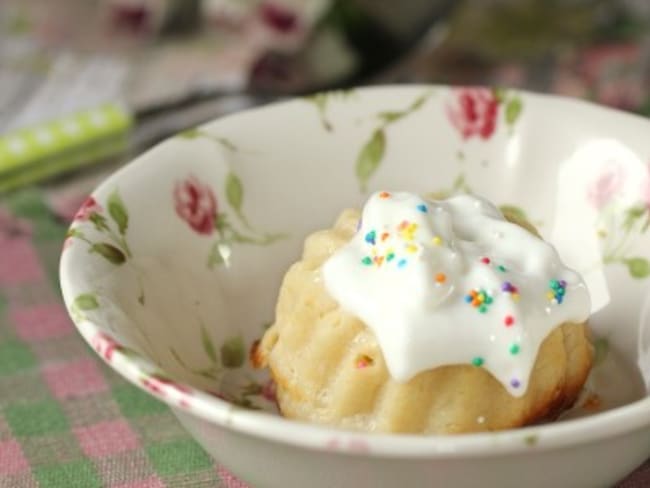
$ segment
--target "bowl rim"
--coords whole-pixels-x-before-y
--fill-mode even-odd
[[[192,393],[192,408],[183,407],[183,394],[173,389],[153,392],[142,385],[143,365],[154,368],[154,362],[141,355],[125,354],[117,348],[109,361],[99,354],[110,367],[130,382],[172,408],[220,427],[265,440],[318,451],[332,451],[331,442],[339,440],[337,450],[352,455],[400,458],[486,458],[533,449],[540,452],[560,448],[573,447],[625,434],[650,426],[650,391],[644,398],[607,411],[576,419],[492,432],[446,435],[384,434],[360,432],[288,419],[277,415],[242,408],[181,382],[177,383]],[[650,129],[650,121],[644,117],[576,98],[515,89],[520,96],[589,108],[644,122]],[[113,184],[139,166],[145,164],[159,151],[164,150],[167,141],[163,141],[138,156],[113,173],[93,190],[92,195]],[[374,92],[401,90],[405,92],[412,92],[424,89],[451,90],[468,86],[432,84],[415,84],[411,85],[385,85],[356,87],[355,91]],[[59,265],[60,284],[66,308],[72,304],[74,288],[66,262],[72,264],[74,260],[61,258]],[[224,120],[261,111],[280,110],[294,102],[293,98],[242,111],[202,124],[201,127],[212,126]],[[86,317],[75,320],[71,313],[72,322],[91,348],[94,335],[104,330]]]

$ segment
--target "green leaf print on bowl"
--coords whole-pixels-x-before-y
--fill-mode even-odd
[[[67,234],[68,238],[81,240],[87,244],[89,253],[96,253],[112,264],[117,265],[122,265],[132,256],[126,238],[129,220],[128,212],[117,191],[115,189],[109,196],[106,203],[110,220],[104,214],[104,209],[92,196],[88,197],[76,214],[72,225]],[[96,231],[105,236],[99,241],[93,241],[81,230],[81,226],[85,225],[84,222],[90,222]]]
[[[230,337],[223,342],[218,349],[215,345],[205,325],[201,323],[200,330],[200,337],[201,347],[206,357],[206,359],[201,367],[190,367],[187,362],[181,359],[181,355],[171,346],[169,351],[179,365],[189,372],[196,375],[212,380],[217,381],[221,380],[224,370],[229,369],[238,369],[245,365],[246,349],[243,339],[239,336]]]
[[[237,406],[250,409],[258,410],[262,408],[256,400],[262,400],[274,405],[275,401],[275,384],[270,380],[261,382],[247,375],[243,378],[230,378],[225,373],[229,370],[241,370],[245,365],[247,353],[247,348],[242,336],[235,336],[225,339],[218,348],[204,324],[200,325],[200,336],[201,346],[206,358],[201,362],[201,366],[190,366],[174,348],[170,347],[169,351],[178,364],[189,373],[199,376],[212,382],[215,388],[220,387],[219,391],[210,389],[210,393]]]
[[[431,94],[431,89],[419,96],[408,106],[404,110],[385,111],[378,113],[376,117],[380,120],[379,124],[372,129],[369,139],[363,143],[356,157],[355,174],[362,192],[366,191],[369,180],[379,168],[385,155],[387,144],[387,135],[386,131],[388,127],[418,110],[424,105]],[[327,92],[321,92],[305,97],[305,100],[315,105],[323,128],[330,133],[335,128],[328,117],[327,110],[333,100],[347,100],[355,95],[354,90],[335,90]]]
[[[464,173],[460,172],[455,178],[452,183],[451,187],[443,188],[427,193],[426,197],[436,200],[442,200],[450,197],[454,195],[463,194],[473,194],[473,191],[467,183]]]
[[[71,227],[67,232],[64,250],[75,239],[82,241],[88,245],[88,253],[97,254],[113,265],[120,266],[125,264],[133,257],[126,238],[129,222],[129,213],[116,188],[108,197],[106,203],[109,219],[104,215],[105,209],[97,202],[93,196],[89,196],[76,214]],[[81,228],[91,223],[95,230],[103,236],[100,240],[96,241],[89,237]],[[145,302],[145,295],[141,283],[139,283],[140,290],[137,299],[142,306]]]
[[[362,192],[366,190],[367,183],[370,178],[378,168],[384,156],[386,144],[386,137],[383,128],[375,130],[372,136],[365,144],[358,155],[356,167],[356,175],[361,187]]]
[[[642,279],[648,277],[650,274],[650,262],[646,258],[638,257],[634,257],[630,258],[625,258],[621,261],[626,265],[631,276],[638,279]]]
[[[128,227],[129,218],[128,213],[118,193],[115,190],[109,197],[107,203],[109,214],[117,225],[118,225],[119,234],[124,235]]]
[[[321,92],[305,97],[305,100],[311,103],[316,107],[320,121],[324,129],[329,132],[333,131],[333,127],[328,118],[327,110],[332,100],[339,100],[344,101],[355,96],[355,92],[351,89],[345,90],[336,90],[325,92]]]
[[[602,364],[605,360],[609,352],[609,340],[601,337],[594,340],[593,344],[594,350],[593,367],[598,366]]]
[[[201,338],[203,349],[210,360],[214,363],[218,362],[217,356],[216,352],[206,328],[202,324],[201,329]]]
[[[512,127],[516,122],[521,114],[523,107],[522,103],[521,98],[515,95],[507,100],[506,104],[505,113],[505,119],[508,126]]]
[[[239,149],[228,139],[224,137],[213,135],[207,132],[197,128],[192,128],[181,132],[176,135],[177,138],[184,139],[192,140],[202,138],[210,140],[217,143],[217,144],[230,151],[235,152]]]
[[[208,254],[206,265],[211,269],[217,265],[228,263],[233,243],[239,243],[257,245],[268,245],[278,240],[286,238],[286,234],[259,232],[253,228],[243,212],[244,188],[238,176],[232,171],[227,174],[225,181],[225,190],[226,200],[245,231],[240,230],[230,220],[228,215],[219,209],[217,198],[210,185],[201,181],[194,175],[187,176],[184,180],[176,182],[173,192],[174,204],[177,215],[188,224],[191,229],[199,235],[210,236],[216,234],[216,238],[213,243]]]
[[[99,307],[99,303],[95,295],[91,293],[84,293],[76,296],[69,308],[70,314],[75,322],[81,322],[85,320],[86,316],[84,312],[95,310]]]
[[[124,263],[126,260],[126,255],[118,248],[111,244],[101,242],[103,243],[96,243],[92,244],[90,248],[90,252],[99,254],[107,260],[112,263],[118,265]]]
[[[622,235],[613,245],[608,245],[603,251],[603,263],[607,265],[610,264],[621,264],[626,267],[630,276],[636,279],[644,279],[650,276],[650,261],[646,257],[630,255],[629,248],[636,238],[646,233],[650,225],[650,208],[643,206],[634,206],[624,211],[624,218],[621,225]],[[599,230],[598,235],[602,240],[608,237],[607,231]],[[615,235],[621,235],[620,232]]]
[[[85,310],[83,311],[98,309],[99,305],[98,301],[94,294],[89,293],[85,293],[77,296],[73,302],[74,306],[80,310]]]
[[[362,146],[356,158],[355,172],[361,191],[366,192],[368,183],[371,178],[379,168],[385,155],[387,144],[387,136],[386,132],[389,126],[400,121],[404,118],[420,109],[431,95],[431,91],[427,91],[415,99],[409,106],[402,110],[398,111],[388,111],[380,112],[377,117],[381,120],[379,125],[373,129],[369,138]]]
[[[245,358],[245,348],[244,343],[241,337],[235,337],[223,343],[220,350],[222,362],[223,366],[227,368],[239,368],[244,364]]]
[[[515,220],[528,221],[529,219],[525,211],[520,207],[513,205],[509,204],[499,205],[499,209],[504,216],[514,218]]]

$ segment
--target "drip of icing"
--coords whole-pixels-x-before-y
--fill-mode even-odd
[[[379,192],[371,196],[363,210],[361,223],[354,237],[325,262],[322,270],[325,287],[342,308],[367,324],[376,336],[391,376],[399,382],[407,381],[420,372],[443,365],[468,364],[484,368],[500,381],[511,395],[519,397],[525,393],[539,347],[550,332],[563,322],[584,322],[589,316],[590,300],[586,286],[579,275],[565,266],[552,246],[519,226],[507,221],[496,207],[484,199],[463,195],[440,201],[427,201],[414,194]]]

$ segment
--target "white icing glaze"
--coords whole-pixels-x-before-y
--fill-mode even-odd
[[[524,395],[540,344],[554,328],[564,322],[583,322],[589,317],[590,301],[586,286],[578,274],[564,266],[553,247],[521,227],[506,220],[497,208],[484,199],[463,195],[440,201],[428,201],[414,194],[379,192],[371,196],[364,208],[359,229],[352,239],[325,262],[322,270],[325,287],[342,308],[360,319],[372,329],[382,350],[391,376],[398,381],[407,381],[418,373],[441,365],[472,364],[486,368],[514,396]],[[486,292],[482,304],[471,298],[471,290]]]

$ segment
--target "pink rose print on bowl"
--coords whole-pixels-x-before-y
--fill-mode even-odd
[[[496,127],[496,122],[499,102],[492,90],[485,88],[464,88],[457,91],[455,105],[451,104],[447,106],[448,117],[451,122],[462,135],[466,139],[475,136],[479,136],[483,139],[487,139],[493,134]]]
[[[192,229],[201,234],[209,235],[213,233],[217,214],[217,203],[216,198],[211,188],[206,184],[201,183],[195,176],[192,175],[183,181],[177,182],[174,191],[175,208],[177,213]]]
[[[91,340],[91,345],[100,356],[104,358],[107,362],[111,361],[115,350],[121,348],[117,341],[110,336],[102,332],[98,332]]]
[[[488,140],[494,135],[498,128],[500,114],[503,113],[505,123],[511,130],[521,114],[523,107],[521,99],[516,93],[499,88],[475,87],[462,87],[452,91],[453,97],[446,105],[448,119],[465,141],[475,137],[484,140]]]
[[[620,164],[612,163],[603,169],[592,181],[587,187],[586,196],[588,202],[598,213],[600,222],[610,222],[609,227],[598,228],[598,236],[602,241],[602,259],[604,264],[620,264],[625,266],[632,278],[643,279],[650,276],[650,261],[644,257],[633,254],[633,248],[638,237],[646,233],[650,227],[650,165],[646,166],[644,174],[638,186],[638,199],[636,203],[622,206],[619,196],[627,193],[624,188],[632,183],[632,179],[637,177],[626,173],[624,169]]]
[[[587,198],[590,204],[597,210],[601,210],[619,193],[623,186],[624,182],[624,175],[621,165],[611,164],[597,178],[592,181],[587,190]]]
[[[209,252],[207,263],[208,269],[227,262],[233,244],[243,244],[268,245],[279,239],[284,238],[285,234],[273,234],[257,232],[251,225],[243,212],[244,189],[240,179],[235,173],[231,172],[225,178],[225,191],[226,201],[232,210],[237,222],[232,222],[229,216],[218,204],[217,196],[211,185],[192,174],[175,183],[172,194],[175,211],[179,218],[183,220],[193,232],[202,236],[217,236]]]
[[[188,386],[178,383],[167,377],[160,374],[151,374],[153,375],[141,377],[141,382],[144,387],[151,392],[160,396],[165,396],[166,392],[170,390],[176,390],[178,393],[186,395],[191,395],[192,391]]]
[[[88,196],[79,209],[75,214],[73,220],[78,221],[87,221],[95,213],[100,214],[103,210],[101,206],[100,206],[92,196]]]

